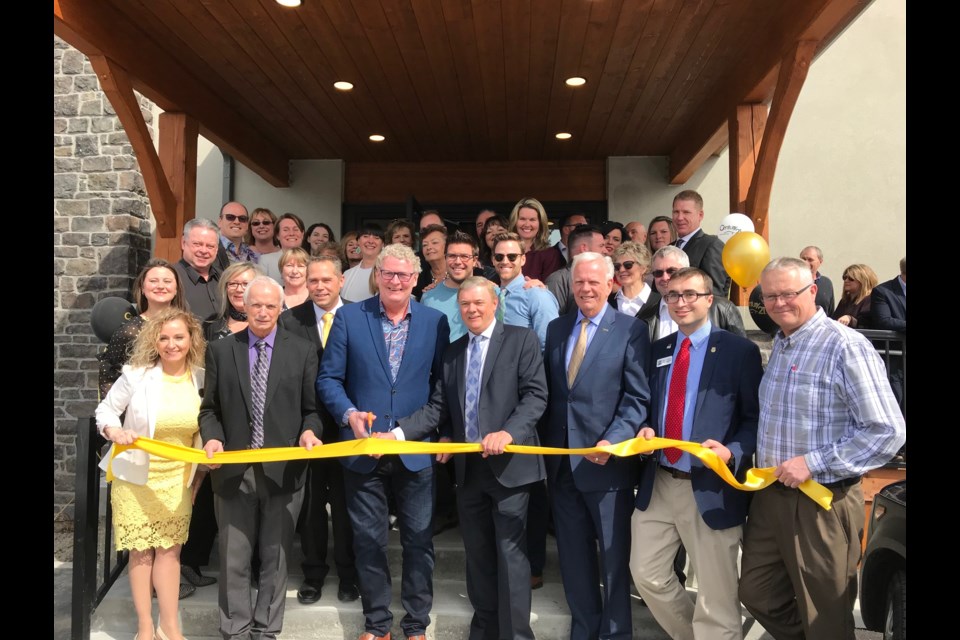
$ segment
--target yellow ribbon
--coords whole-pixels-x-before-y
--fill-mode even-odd
[[[114,445],[114,455],[131,448],[138,448],[150,454],[171,460],[199,464],[241,464],[370,455],[458,453],[482,453],[482,446],[478,443],[440,443],[372,438],[345,441],[317,446],[309,451],[302,447],[285,447],[228,451],[214,454],[211,460],[203,450],[177,445],[140,436],[135,442],[129,445]],[[753,468],[747,471],[744,483],[739,482],[724,462],[711,450],[696,443],[662,438],[645,439],[636,438],[615,444],[584,448],[563,448],[506,444],[505,451],[509,453],[551,455],[590,455],[598,453],[607,453],[620,457],[644,454],[668,447],[678,448],[698,458],[706,467],[711,469],[730,485],[740,490],[757,491],[777,482],[773,468]],[[797,488],[826,510],[831,510],[832,491],[809,478]],[[108,465],[107,479],[112,481],[112,473]]]

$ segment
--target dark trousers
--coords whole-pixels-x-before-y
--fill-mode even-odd
[[[529,563],[526,553],[526,527],[530,485],[513,488],[504,487],[493,474],[487,461],[475,454],[468,454],[465,459],[466,469],[464,486],[458,487],[458,507],[466,559],[467,592],[475,611],[470,628],[469,640],[533,640],[534,636],[530,624],[531,596]]]
[[[742,603],[756,620],[777,640],[855,640],[854,604],[857,596],[857,566],[860,560],[864,521],[864,502],[860,483],[833,490],[832,509],[828,512],[798,490],[776,484],[753,495],[744,534],[739,595]]]
[[[567,455],[563,456],[556,477],[551,479],[550,492],[555,524],[561,574],[567,602],[572,616],[570,640],[631,639],[632,633],[629,560],[631,540],[630,521],[634,507],[632,489],[589,492],[582,492],[576,488]]]
[[[527,524],[527,545],[530,569],[531,574],[535,576],[542,576],[545,568],[547,537],[550,518],[552,517],[545,481],[541,480],[530,485],[530,493]]]
[[[194,502],[187,541],[183,546],[181,552],[181,564],[198,569],[209,564],[210,554],[218,531],[214,507],[214,501],[211,481],[208,474],[203,479]]]
[[[322,583],[330,569],[327,559],[329,533],[328,520],[332,519],[333,531],[333,557],[340,583],[346,585],[356,583],[356,572],[354,558],[352,529],[347,511],[343,482],[343,467],[337,459],[317,459],[309,462],[303,506],[298,527],[304,556],[302,568],[305,579]],[[330,504],[330,519],[327,513],[327,503]]]
[[[220,576],[219,581],[220,632],[224,640],[272,640],[281,632],[285,605],[289,557],[302,500],[303,490],[285,494],[269,494],[267,481],[260,464],[252,464],[245,470],[238,492],[229,496],[215,496],[215,508],[219,529]],[[251,606],[251,561],[254,548],[258,550],[261,564],[255,604]]]
[[[432,528],[434,493],[434,466],[416,472],[408,471],[398,456],[382,456],[373,472],[362,474],[344,468],[344,483],[347,506],[354,533],[354,547],[359,589],[365,617],[365,630],[382,637],[391,629],[393,618],[390,608],[392,584],[387,554],[388,526],[387,487],[391,488],[396,500],[402,550],[401,603],[407,613],[400,622],[406,636],[425,633],[432,607],[434,555]]]

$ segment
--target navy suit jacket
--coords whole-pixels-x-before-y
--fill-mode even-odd
[[[375,413],[374,432],[386,432],[395,427],[398,418],[410,415],[428,401],[435,379],[441,375],[443,349],[449,342],[449,328],[446,316],[411,299],[409,303],[410,323],[403,355],[396,382],[392,381],[387,351],[380,320],[380,299],[379,294],[360,302],[343,306],[336,314],[327,342],[316,382],[317,393],[323,404],[340,426],[340,440],[354,440],[352,428],[341,423],[344,415],[349,408]],[[340,458],[345,467],[358,473],[368,473],[376,467],[378,460],[367,455]],[[409,471],[419,471],[432,465],[432,456],[427,454],[399,456]],[[432,434],[422,439],[429,442],[434,439]]]
[[[549,393],[548,412],[541,439],[546,447],[593,447],[601,439],[614,444],[634,438],[641,425],[648,421],[649,390],[645,371],[650,345],[647,327],[644,322],[616,311],[606,304],[602,318],[587,351],[572,387],[568,387],[565,354],[577,316],[576,311],[557,318],[548,325],[544,361]],[[583,455],[570,455],[570,464],[577,489],[581,491],[605,491],[632,488],[636,481],[636,457],[610,457],[605,466],[583,461]],[[555,479],[560,466],[560,456],[545,456],[548,478]]]
[[[872,323],[870,328],[906,332],[906,299],[899,281],[899,276],[891,280],[880,284],[874,288],[871,294],[871,307]]]
[[[710,334],[699,384],[692,431],[690,440],[699,443],[711,438],[722,443],[733,453],[734,473],[741,482],[747,469],[752,467],[752,457],[755,453],[759,411],[758,389],[763,373],[759,349],[752,341],[714,327]],[[691,457],[691,483],[697,505],[704,522],[713,529],[723,529],[743,524],[747,515],[750,493],[733,488],[695,457]],[[667,394],[669,365],[657,366],[658,360],[672,356],[679,333],[674,333],[653,343],[649,367],[652,428],[662,437],[663,412]],[[635,507],[643,511],[649,505],[660,454],[656,453],[644,459]]]
[[[538,337],[531,329],[498,323],[494,327],[482,369],[478,412],[481,439],[490,433],[502,430],[509,432],[515,445],[540,446],[536,426],[544,412],[547,402],[547,389]],[[470,334],[468,333],[446,347],[443,359],[443,377],[436,381],[430,402],[408,418],[399,421],[407,439],[419,439],[437,427],[455,442],[466,442],[464,413],[466,386],[466,361]],[[502,486],[517,487],[544,479],[544,464],[541,455],[504,453],[484,459]],[[458,485],[463,486],[466,480],[465,455],[455,455],[454,462]]]
[[[727,273],[722,263],[723,242],[716,236],[707,234],[700,228],[681,249],[687,254],[691,267],[696,267],[704,271],[712,278],[714,294],[723,297],[727,297],[730,289],[731,278]]]

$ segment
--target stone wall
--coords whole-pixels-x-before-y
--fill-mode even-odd
[[[59,38],[54,37],[54,201],[54,258],[54,520],[73,520],[76,419],[92,415],[98,401],[96,354],[103,346],[90,328],[90,310],[101,297],[120,296],[130,299],[131,282],[151,253],[152,216],[141,173],[129,142],[86,57]],[[152,103],[138,95],[141,108],[152,136]]]

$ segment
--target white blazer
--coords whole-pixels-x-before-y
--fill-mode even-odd
[[[95,414],[98,432],[102,435],[105,427],[121,427],[120,415],[126,411],[122,426],[135,432],[141,436],[154,437],[157,413],[160,405],[159,393],[162,380],[162,368],[159,364],[150,368],[123,366],[122,374],[96,409]],[[130,449],[113,456],[112,472],[115,477],[134,484],[143,485],[147,482],[149,466],[149,454],[139,449]],[[200,396],[204,383],[204,368],[192,367],[193,381]],[[106,470],[114,451],[113,443],[108,453],[101,461],[99,467]],[[188,486],[192,484],[196,471],[196,464],[191,464]],[[193,441],[194,448],[202,448],[199,430]]]

